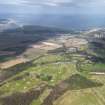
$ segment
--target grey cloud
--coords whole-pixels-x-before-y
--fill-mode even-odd
[[[34,6],[32,5],[46,6],[57,6],[68,7],[72,7],[75,6],[73,7],[78,6],[76,7],[80,6],[84,6],[95,5],[93,4],[98,5],[103,5],[104,4],[105,6],[105,1],[103,0],[0,0],[0,4],[10,4],[17,5],[15,4],[20,5],[28,5],[32,6],[30,5]]]
[[[105,5],[105,1],[103,0],[21,0],[25,2],[22,2],[26,5],[36,6],[34,5],[43,6],[52,6],[61,7],[59,6],[64,7],[75,7],[73,8],[78,7],[88,7],[93,5],[94,7],[94,5],[98,6],[102,6]]]

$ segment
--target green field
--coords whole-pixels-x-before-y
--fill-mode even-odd
[[[101,38],[97,38],[97,35],[105,35],[105,30],[82,31],[64,30],[53,28],[26,25],[21,28],[12,30],[8,30],[0,33],[0,105],[105,105],[105,53],[105,37]],[[14,60],[19,58],[23,58],[27,60],[22,63],[18,63],[11,66],[6,69],[2,68],[2,62],[4,65],[6,61],[11,61],[13,60],[12,64],[16,61]],[[43,42],[47,42],[51,44],[43,44]],[[61,46],[58,48],[56,44]],[[50,46],[53,50],[48,47]],[[34,49],[34,45],[36,46]]]
[[[77,67],[76,69],[76,64],[63,55],[58,55],[48,54],[43,56],[38,59],[31,62],[31,65],[20,72],[15,71],[15,75],[13,75],[5,80],[4,81],[0,88],[0,105],[53,105],[101,105],[105,105],[105,92],[104,94],[105,87],[104,82],[105,84],[105,79],[104,75],[84,75],[84,72],[78,72]],[[89,70],[89,72],[97,70],[96,71],[100,70],[104,71],[105,65],[100,63],[98,64],[88,64],[81,66],[83,70]],[[11,72],[8,69],[7,73]],[[25,102],[23,101],[28,100]]]

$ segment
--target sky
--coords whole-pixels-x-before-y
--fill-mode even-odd
[[[105,14],[105,0],[0,0],[0,13],[25,13],[42,14],[46,13],[44,14]]]

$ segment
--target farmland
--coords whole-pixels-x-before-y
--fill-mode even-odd
[[[35,97],[33,96],[33,101],[32,99],[30,105],[46,105],[46,100],[48,105],[52,104],[57,105],[66,105],[79,105],[83,104],[90,105],[90,104],[95,105],[104,105],[104,99],[105,95],[103,91],[104,91],[105,88],[103,82],[104,84],[105,78],[104,80],[104,75],[98,75],[86,76],[81,73],[78,72],[74,63],[62,63],[64,56],[56,55],[48,55],[32,62],[32,66],[25,69],[25,71],[18,73],[10,78],[5,80],[4,84],[0,87],[1,100],[3,101],[0,101],[6,105],[12,105],[10,104],[12,103],[9,104],[9,99],[14,102],[13,105],[16,102],[14,98],[12,97],[16,97],[18,103],[23,103],[23,101],[26,96],[23,94],[28,93],[29,93],[32,91],[36,91],[38,86],[39,87],[40,90],[41,88],[42,83],[46,88],[43,91],[38,97],[37,99],[34,99]],[[60,94],[56,96],[56,97],[50,94],[54,91],[58,91],[54,94]],[[51,103],[48,103],[47,96],[48,98],[49,96],[54,98],[51,98]],[[19,97],[23,98],[23,100],[18,99]],[[99,69],[101,68],[100,64],[99,66],[97,65]],[[22,93],[24,97],[20,97],[22,96]],[[27,102],[26,104],[23,105],[27,105]],[[93,68],[91,67],[90,67],[91,69]],[[18,105],[20,104],[15,104]]]
[[[9,56],[6,57],[9,59],[1,60],[0,67],[0,105],[105,105],[105,91],[104,93],[105,87],[105,64],[104,62],[100,62],[100,58],[99,61],[94,62],[96,60],[93,55],[98,55],[91,49],[89,47],[88,37],[84,34],[80,35],[80,34],[71,36],[71,34],[67,35],[63,33],[62,34],[62,35],[51,37],[35,42],[37,38],[33,39],[35,36],[30,37],[31,42],[28,40],[29,36],[24,39],[24,42],[23,40],[19,38],[22,42],[23,43],[17,42],[21,44],[11,44],[1,46],[1,50],[4,51],[8,52]],[[10,52],[13,52],[16,51],[16,54],[12,53],[12,57]],[[5,46],[5,50],[4,47],[2,46]],[[28,32],[23,32],[26,33]],[[2,38],[4,37],[3,35]],[[9,42],[12,43],[14,42]],[[29,42],[31,43],[26,43]],[[7,56],[2,56],[5,57]]]

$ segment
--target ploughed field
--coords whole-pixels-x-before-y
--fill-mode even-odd
[[[37,58],[22,64],[14,65],[16,66],[7,69],[1,70],[0,77],[0,105],[105,105],[105,91],[104,93],[105,87],[105,75],[97,75],[93,74],[91,75],[90,72],[93,72],[100,70],[104,71],[105,65],[101,63],[99,64],[88,64],[81,66],[84,70],[88,70],[90,71],[89,73],[81,72],[78,71],[76,66],[75,59],[74,61],[69,58],[64,55],[66,54],[45,54],[45,55],[38,57]],[[77,54],[76,54],[71,55],[76,57],[75,58],[81,59],[85,59],[82,55],[82,57],[77,56]]]

